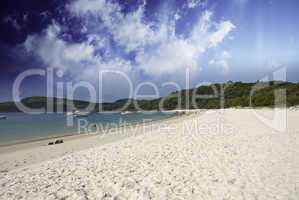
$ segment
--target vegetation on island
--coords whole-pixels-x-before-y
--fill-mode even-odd
[[[284,105],[289,107],[292,106],[299,105],[299,84],[297,83],[275,81],[250,83],[234,82],[229,81],[229,83],[205,85],[196,88],[174,92],[165,97],[162,97],[158,99],[148,100],[123,99],[110,103],[94,103],[92,111],[134,111],[142,109],[143,110],[158,110],[162,108],[165,110],[184,109],[211,109],[237,107],[270,107]],[[85,109],[90,103],[86,101],[72,100],[44,97],[31,97],[22,99],[22,103],[27,107],[35,109],[47,107],[47,101],[53,101],[54,112],[57,112],[57,108],[60,108],[59,111],[65,111]],[[5,102],[0,104],[0,112],[17,112],[19,111],[14,102]]]

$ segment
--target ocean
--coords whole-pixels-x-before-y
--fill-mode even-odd
[[[123,115],[120,113],[92,113],[86,117],[74,118],[73,126],[67,126],[67,118],[66,114],[59,114],[55,113],[51,114],[38,114],[12,113],[1,113],[0,115],[4,115],[8,118],[0,121],[0,145],[4,145],[30,141],[35,140],[46,138],[69,135],[73,135],[78,134],[79,126],[79,122],[81,125],[81,133],[83,132],[85,123],[90,124],[95,124],[103,128],[112,128],[123,125],[143,122],[155,120],[165,119],[174,116],[174,113],[158,112],[146,112],[142,113],[132,113]]]

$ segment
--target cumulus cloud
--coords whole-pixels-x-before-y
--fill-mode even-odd
[[[207,11],[199,18],[198,22],[195,26],[190,36],[183,38],[173,35],[170,39],[163,41],[152,50],[149,50],[140,54],[137,60],[143,70],[147,73],[154,76],[165,74],[177,73],[188,68],[192,70],[200,70],[199,61],[200,56],[206,51],[210,48],[215,47],[222,42],[225,37],[233,30],[234,26],[226,21],[216,24],[212,19],[212,12]]]
[[[130,62],[124,60],[120,58],[115,58],[108,61],[104,61],[101,56],[97,55],[96,52],[97,49],[103,47],[104,41],[97,37],[98,36],[90,35],[88,36],[88,40],[81,43],[73,43],[67,42],[59,38],[59,35],[61,31],[61,27],[57,23],[53,22],[49,27],[40,34],[30,35],[24,43],[24,46],[28,52],[30,52],[36,55],[45,63],[47,67],[56,68],[62,69],[66,71],[70,71],[75,77],[81,79],[81,78],[85,79],[96,78],[95,76],[97,71],[105,69],[111,69],[123,71],[127,72],[131,69]]]
[[[78,44],[70,44],[61,39],[58,38],[58,34],[60,33],[61,29],[58,24],[54,23],[48,27],[42,34],[32,35],[28,36],[24,44],[27,51],[37,54],[47,66],[54,68],[61,68],[65,69],[70,68],[73,64],[77,64],[86,61],[92,61],[94,52],[94,47],[87,42]]]
[[[144,5],[139,6],[137,10],[129,13],[125,15],[125,14],[121,12],[121,8],[118,4],[103,0],[78,0],[73,3],[69,4],[67,7],[70,12],[80,17],[85,17],[89,15],[93,15],[101,18],[102,23],[101,26],[104,26],[113,37],[114,40],[120,45],[124,47],[127,52],[135,51],[135,50],[148,44],[157,41],[157,36],[151,28],[151,23],[146,23],[143,19],[144,9]]]
[[[129,73],[137,71],[141,71],[147,75],[154,77],[171,74],[176,74],[188,68],[192,70],[200,70],[200,57],[211,48],[215,48],[227,37],[235,27],[230,21],[225,21],[215,22],[212,11],[206,11],[197,19],[194,27],[190,30],[190,34],[185,36],[176,34],[176,21],[180,16],[175,13],[170,17],[158,19],[154,22],[145,19],[145,4],[141,4],[134,10],[125,14],[119,4],[111,1],[101,0],[76,0],[65,6],[71,16],[82,20],[83,26],[81,33],[86,35],[87,40],[79,43],[66,41],[61,39],[60,35],[62,31],[59,24],[54,23],[40,34],[30,35],[24,44],[27,50],[32,52],[39,56],[48,66],[72,70],[81,69],[79,76],[89,77],[95,75],[94,70],[109,69],[113,69],[125,71]],[[206,1],[200,0],[188,1],[191,8]],[[99,29],[95,29],[89,25],[93,22],[97,23]]]
[[[196,66],[196,58],[198,55],[198,51],[196,47],[186,40],[174,39],[173,40],[165,43],[160,44],[158,47],[149,52],[144,53],[140,53],[137,60],[141,67],[146,73],[150,75],[157,76],[164,74],[170,74],[180,72],[188,67],[194,69]]]

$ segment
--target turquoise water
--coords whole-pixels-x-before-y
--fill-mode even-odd
[[[82,127],[85,122],[77,120],[87,120],[87,124],[91,124],[95,123],[99,126],[106,128],[112,128],[120,125],[127,124],[137,123],[152,120],[156,120],[168,118],[175,115],[171,113],[154,112],[150,113],[135,113],[124,115],[119,114],[121,113],[91,113],[88,117],[82,118],[74,118],[74,125],[70,127],[67,124],[67,116],[64,114],[41,114],[37,115],[20,113],[4,113],[0,114],[7,116],[7,120],[0,120],[0,143],[1,145],[44,138],[56,136],[60,136],[78,133],[78,126],[80,121]]]

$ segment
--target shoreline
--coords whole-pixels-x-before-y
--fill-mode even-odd
[[[100,135],[104,132],[108,131],[109,132],[111,131],[116,132],[122,129],[122,128],[134,126],[143,125],[145,124],[167,120],[185,115],[200,113],[209,111],[230,110],[234,109],[241,110],[273,110],[273,108],[269,107],[247,108],[249,107],[235,107],[237,108],[232,107],[234,108],[216,109],[205,109],[183,110],[166,110],[162,112],[169,113],[174,113],[174,115],[163,119],[155,119],[150,121],[144,122],[143,121],[139,122],[128,123],[125,125],[121,125],[118,127],[114,127],[102,129],[100,133],[86,133],[82,134],[74,133],[70,133],[63,135],[55,135],[47,137],[43,137],[29,140],[20,140],[15,142],[4,144],[0,144],[0,155],[3,153],[10,152],[14,149],[22,150],[24,145],[24,149],[28,148],[27,146],[31,144],[35,147],[35,146],[39,145],[40,146],[47,146],[48,144],[49,143],[42,145],[41,143],[46,141],[50,142],[52,140],[61,139],[74,140],[82,138]],[[292,106],[294,107],[289,107],[288,106],[287,111],[296,111],[298,107],[296,106]],[[13,149],[9,151],[5,151],[5,149]],[[104,112],[107,113],[115,113],[113,112]],[[145,111],[148,112],[155,112],[153,111]]]
[[[78,199],[82,198],[97,199],[104,199],[109,196],[121,199],[226,199],[243,199],[298,199],[299,163],[298,150],[299,142],[298,111],[288,112],[286,118],[288,125],[282,132],[274,132],[275,119],[270,126],[264,123],[249,109],[228,109],[222,111],[216,110],[183,115],[153,122],[143,126],[137,125],[113,132],[103,137],[97,135],[80,139],[68,140],[65,144],[50,146],[40,146],[35,148],[0,155],[0,198],[5,199],[16,199],[22,197],[26,199]],[[262,116],[273,116],[273,110],[264,109],[260,111]],[[218,127],[219,123],[223,124],[223,129],[219,132],[208,128]]]
[[[69,139],[71,140],[83,138],[97,135],[101,135],[103,132],[110,131],[116,132],[122,129],[122,128],[134,126],[142,125],[150,123],[163,121],[182,116],[183,115],[187,115],[206,112],[208,111],[231,110],[237,109],[238,110],[273,110],[273,108],[269,107],[260,107],[256,108],[244,107],[231,107],[233,108],[217,109],[205,109],[183,110],[166,110],[162,112],[169,113],[174,113],[174,115],[166,118],[160,119],[155,119],[150,121],[144,122],[143,121],[139,122],[128,123],[125,125],[121,125],[117,127],[114,127],[102,129],[100,133],[83,133],[85,134],[70,133],[63,135],[55,135],[47,137],[43,137],[29,140],[21,140],[14,142],[5,144],[5,143],[1,144],[0,142],[0,156],[3,152],[3,149],[13,149],[13,147],[22,146],[26,146],[30,144],[34,144],[52,140],[57,139]],[[286,108],[288,112],[293,111],[297,111],[298,109],[299,111],[298,106],[291,106],[293,107],[288,107]],[[145,111],[148,112],[157,112],[155,111]],[[115,113],[113,112],[103,112],[106,113]],[[45,144],[43,145],[47,145],[49,144]],[[23,148],[19,148],[17,149],[21,149]]]
[[[48,143],[53,141],[52,140],[62,139],[68,141],[74,140],[78,140],[83,138],[87,138],[95,136],[99,136],[103,137],[103,133],[105,137],[111,135],[111,132],[118,132],[123,129],[132,127],[136,127],[146,125],[150,125],[154,123],[158,123],[164,121],[170,120],[175,118],[180,117],[179,115],[175,114],[174,115],[166,118],[153,120],[145,122],[142,121],[140,122],[129,123],[125,125],[121,125],[118,127],[114,127],[103,129],[100,132],[94,133],[95,132],[80,134],[73,133],[75,134],[57,135],[55,135],[47,137],[38,138],[31,140],[21,141],[17,141],[13,143],[5,144],[1,144],[0,142],[0,155],[3,154],[27,149],[34,148],[38,146],[49,146]],[[105,134],[105,132],[107,132],[110,134]]]
[[[116,143],[145,134],[145,136],[147,132],[151,133],[154,132],[157,128],[167,124],[179,123],[182,119],[186,119],[191,116],[187,114],[188,115],[175,115],[169,118],[156,120],[149,122],[137,123],[133,125],[110,129],[108,134],[100,135],[102,134],[90,134],[70,136],[62,138],[65,142],[62,144],[52,145],[48,145],[49,140],[44,140],[36,142],[32,142],[14,145],[6,147],[0,147],[0,175],[4,175],[10,171],[26,167],[51,160],[59,159],[61,157],[94,148],[100,148],[104,146],[108,145],[112,143]]]

